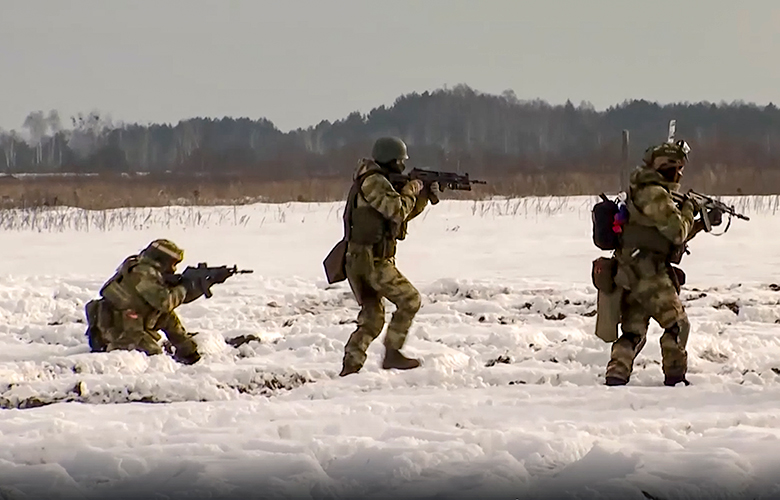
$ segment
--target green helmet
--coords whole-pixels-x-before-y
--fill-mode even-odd
[[[679,140],[675,143],[664,143],[660,145],[651,147],[646,150],[642,161],[649,167],[657,169],[663,168],[669,166],[684,166],[687,162],[690,149],[689,145],[684,140]]]
[[[162,264],[166,267],[174,267],[183,260],[184,255],[184,251],[171,241],[166,239],[158,239],[153,241],[142,251],[142,255]]]
[[[394,137],[383,137],[376,140],[372,150],[372,158],[379,164],[388,164],[394,160],[396,160],[400,163],[408,159],[407,148],[405,143],[400,138]]]

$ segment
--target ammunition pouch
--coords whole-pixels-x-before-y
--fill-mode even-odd
[[[616,287],[615,280],[615,276],[617,272],[617,259],[601,257],[593,261],[592,270],[592,281],[597,290],[602,291],[606,293],[610,293],[614,291]]]

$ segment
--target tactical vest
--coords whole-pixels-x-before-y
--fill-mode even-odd
[[[145,315],[152,311],[150,307],[137,292],[135,287],[137,283],[134,278],[130,274],[133,268],[139,264],[140,260],[140,256],[131,256],[126,259],[117,271],[104,285],[100,291],[100,295],[110,303],[116,310],[131,310],[143,315]]]
[[[623,228],[622,239],[622,249],[627,250],[630,252],[637,249],[652,253],[657,255],[665,260],[678,253],[679,247],[675,245],[661,233],[652,220],[641,212],[636,206],[633,201],[633,192],[630,192],[626,200],[626,206],[629,212],[629,217],[628,224]]]
[[[377,210],[369,205],[362,192],[362,184],[368,176],[376,174],[382,175],[382,172],[373,171],[357,176],[350,190],[344,215],[346,240],[352,244],[363,245],[372,247],[374,258],[391,258],[395,253],[395,243],[399,230]],[[365,204],[358,206],[358,197],[362,198]]]

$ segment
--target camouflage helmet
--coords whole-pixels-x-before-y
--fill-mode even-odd
[[[656,170],[661,170],[669,168],[676,168],[681,170],[687,162],[690,149],[689,145],[683,140],[679,140],[674,143],[664,143],[660,145],[651,147],[646,150],[643,159],[645,165]]]
[[[375,141],[372,150],[372,157],[374,161],[380,164],[388,164],[394,160],[396,160],[400,163],[408,159],[407,146],[400,138],[394,137],[381,137]]]
[[[151,259],[164,265],[173,267],[182,261],[184,256],[184,251],[174,243],[172,241],[165,239],[158,239],[153,241],[143,250],[142,255]]]

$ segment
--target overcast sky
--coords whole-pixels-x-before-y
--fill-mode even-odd
[[[465,83],[476,89],[494,94],[512,88],[520,99],[542,98],[553,103],[591,101],[599,110],[631,97],[665,102],[738,100],[780,103],[780,0],[286,0],[93,0],[0,0],[0,127],[19,129],[29,111],[57,109],[64,118],[81,111],[99,110],[121,121],[174,123],[193,116],[268,118],[284,131],[344,117],[350,112],[391,104],[398,95]]]

